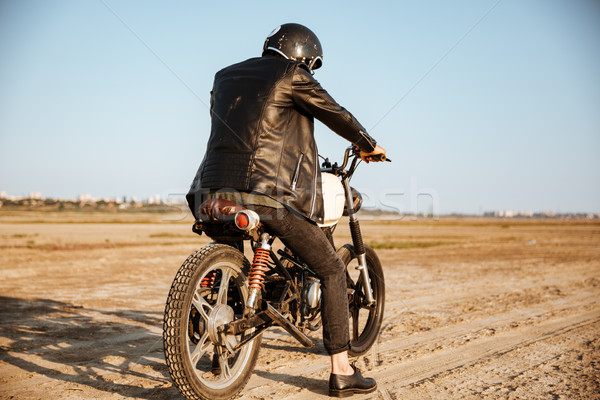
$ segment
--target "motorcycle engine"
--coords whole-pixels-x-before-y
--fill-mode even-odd
[[[321,295],[320,282],[317,278],[307,277],[304,285],[303,292],[303,313],[305,317],[309,320],[315,317],[319,310],[321,299]]]

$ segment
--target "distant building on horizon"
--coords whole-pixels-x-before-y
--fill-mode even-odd
[[[147,203],[153,205],[157,205],[162,204],[161,198],[160,195],[156,195],[154,196],[150,196],[147,201]]]
[[[487,211],[483,213],[483,217],[510,218],[550,218],[573,219],[600,219],[600,213],[558,213],[554,211],[543,211],[539,212],[527,211],[498,210],[496,211]]]

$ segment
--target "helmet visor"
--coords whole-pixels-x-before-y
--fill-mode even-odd
[[[308,65],[308,66],[311,71],[314,70],[315,70],[321,67],[323,63],[322,57],[320,56],[318,56],[313,59],[312,59]]]

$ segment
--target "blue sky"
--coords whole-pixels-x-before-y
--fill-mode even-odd
[[[69,198],[85,192],[96,196],[179,197],[186,192],[204,152],[210,125],[207,104],[214,73],[226,65],[259,55],[265,36],[280,23],[295,22],[307,25],[320,37],[324,50],[324,66],[314,75],[337,101],[350,110],[387,151],[394,162],[361,167],[352,184],[368,194],[372,205],[388,204],[404,212],[413,209],[415,193],[435,193],[441,212],[477,213],[500,209],[600,213],[600,4],[593,1],[528,0],[388,2],[341,1],[316,3],[258,2],[230,3],[127,1],[52,1],[10,0],[0,2],[0,190],[17,195],[38,191],[45,196]],[[321,155],[339,159],[347,143],[317,123],[316,136]],[[429,210],[431,201],[427,196],[419,196],[419,209]]]

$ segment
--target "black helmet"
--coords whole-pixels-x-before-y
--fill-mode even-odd
[[[309,29],[303,25],[292,23],[287,23],[275,28],[265,40],[263,48],[263,55],[269,51],[275,52],[281,55],[287,59],[291,59],[305,63],[311,71],[320,68],[323,62],[323,54],[320,42],[316,35]]]

